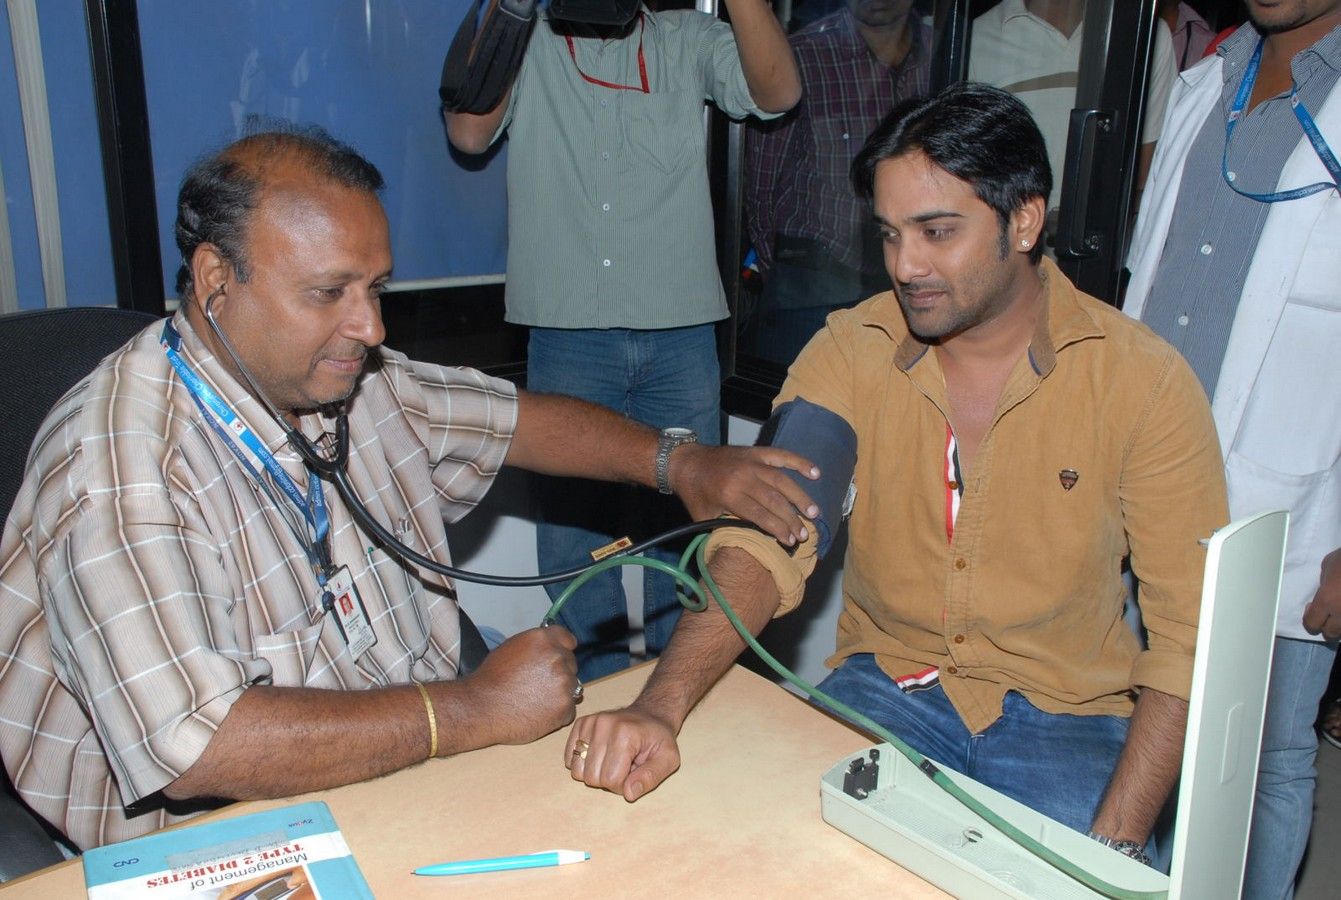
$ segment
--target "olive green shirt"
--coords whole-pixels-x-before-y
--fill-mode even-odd
[[[772,117],[758,109],[750,95],[730,25],[692,9],[643,14],[627,36],[616,40],[576,36],[571,56],[567,42],[543,16],[534,30],[498,133],[508,133],[508,198],[509,238],[506,295],[507,321],[539,327],[655,329],[696,325],[721,319],[728,313],[718,271],[706,160],[705,101],[713,101],[726,115]],[[641,92],[640,46],[649,90]],[[585,80],[583,75],[625,88],[604,87]]]
[[[1130,715],[1134,690],[1146,686],[1185,699],[1189,694],[1205,556],[1199,541],[1228,521],[1222,461],[1207,398],[1184,359],[1149,329],[1075,289],[1050,260],[1043,260],[1047,302],[1028,352],[1013,368],[966,480],[951,538],[947,538],[946,467],[947,392],[936,352],[909,333],[894,293],[881,294],[852,309],[836,312],[793,364],[777,403],[801,396],[840,415],[858,434],[855,494],[843,580],[844,602],[832,666],[853,654],[872,653],[891,679],[936,665],[948,697],[972,733],[982,732],[1000,716],[1005,693],[1014,689],[1049,713]],[[1125,589],[1119,568],[1130,553],[1150,648],[1143,651],[1123,617]],[[771,568],[813,565],[778,554],[763,561]]]

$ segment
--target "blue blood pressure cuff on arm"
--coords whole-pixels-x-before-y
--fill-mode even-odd
[[[845,420],[828,409],[799,397],[778,406],[760,431],[755,446],[772,446],[792,451],[812,461],[821,470],[819,481],[813,481],[792,470],[784,470],[812,499],[821,512],[813,521],[817,534],[817,554],[822,558],[827,554],[840,523],[850,510],[849,501],[856,461],[857,439],[855,432]]]

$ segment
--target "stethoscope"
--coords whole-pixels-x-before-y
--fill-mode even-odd
[[[213,315],[212,303],[225,290],[222,285],[209,294],[203,306],[204,316],[213,333],[230,357],[251,392],[282,431],[290,447],[299,454],[310,473],[333,484],[356,523],[386,549],[413,565],[453,579],[494,586],[529,587],[568,581],[591,569],[599,562],[585,563],[568,569],[529,576],[505,576],[476,572],[447,565],[422,554],[407,546],[371,515],[348,479],[347,466],[349,455],[349,423],[344,401],[340,402],[334,416],[335,432],[325,442],[329,448],[326,452],[288,421],[270,401]],[[758,527],[728,516],[688,523],[666,531],[619,551],[613,557],[634,557],[656,546],[725,526]]]

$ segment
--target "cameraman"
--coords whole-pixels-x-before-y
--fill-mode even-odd
[[[483,153],[505,133],[509,134],[507,321],[530,326],[528,388],[583,397],[664,431],[658,459],[659,489],[668,494],[668,458],[678,442],[720,442],[719,372],[713,323],[728,314],[718,273],[706,162],[704,101],[711,101],[728,116],[772,118],[792,108],[802,91],[789,43],[765,0],[724,0],[732,24],[693,10],[654,11],[629,4],[626,25],[598,26],[559,20],[562,10],[541,14],[512,85],[496,107],[482,114],[445,112],[450,143],[465,153]],[[549,571],[591,560],[588,552],[612,540],[621,497],[592,482],[566,480],[545,485],[538,538],[540,570]],[[612,570],[589,582],[566,604],[559,619],[577,637],[580,676],[587,680],[628,666],[626,602],[619,574]],[[645,586],[644,631],[648,656],[661,652],[680,612],[671,580],[653,575]],[[671,500],[644,494],[636,499],[639,532],[680,513]]]

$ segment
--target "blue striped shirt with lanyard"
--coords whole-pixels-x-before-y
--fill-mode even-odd
[[[1260,102],[1249,115],[1245,109],[1257,76],[1253,59],[1260,59],[1261,35],[1248,23],[1218,47],[1223,69],[1222,97],[1203,122],[1186,156],[1167,236],[1142,320],[1183,354],[1213,398],[1244,283],[1273,204],[1337,187],[1327,182],[1274,192],[1286,162],[1300,142],[1300,129],[1307,122],[1315,134],[1307,138],[1321,159],[1335,155],[1314,124],[1308,108],[1319,109],[1341,79],[1341,28],[1336,29],[1291,59],[1291,91]]]
[[[1317,127],[1312,117],[1299,97],[1297,84],[1292,76],[1290,99],[1291,108],[1305,135],[1330,175],[1331,180],[1277,192],[1255,193],[1240,189],[1235,183],[1237,179],[1231,176],[1228,165],[1229,149],[1235,128],[1242,116],[1256,80],[1264,47],[1264,39],[1259,38],[1257,45],[1246,69],[1227,121],[1224,148],[1222,155],[1222,176],[1230,188],[1243,196],[1266,203],[1288,201],[1312,195],[1320,191],[1334,189],[1341,193],[1341,165]]]

